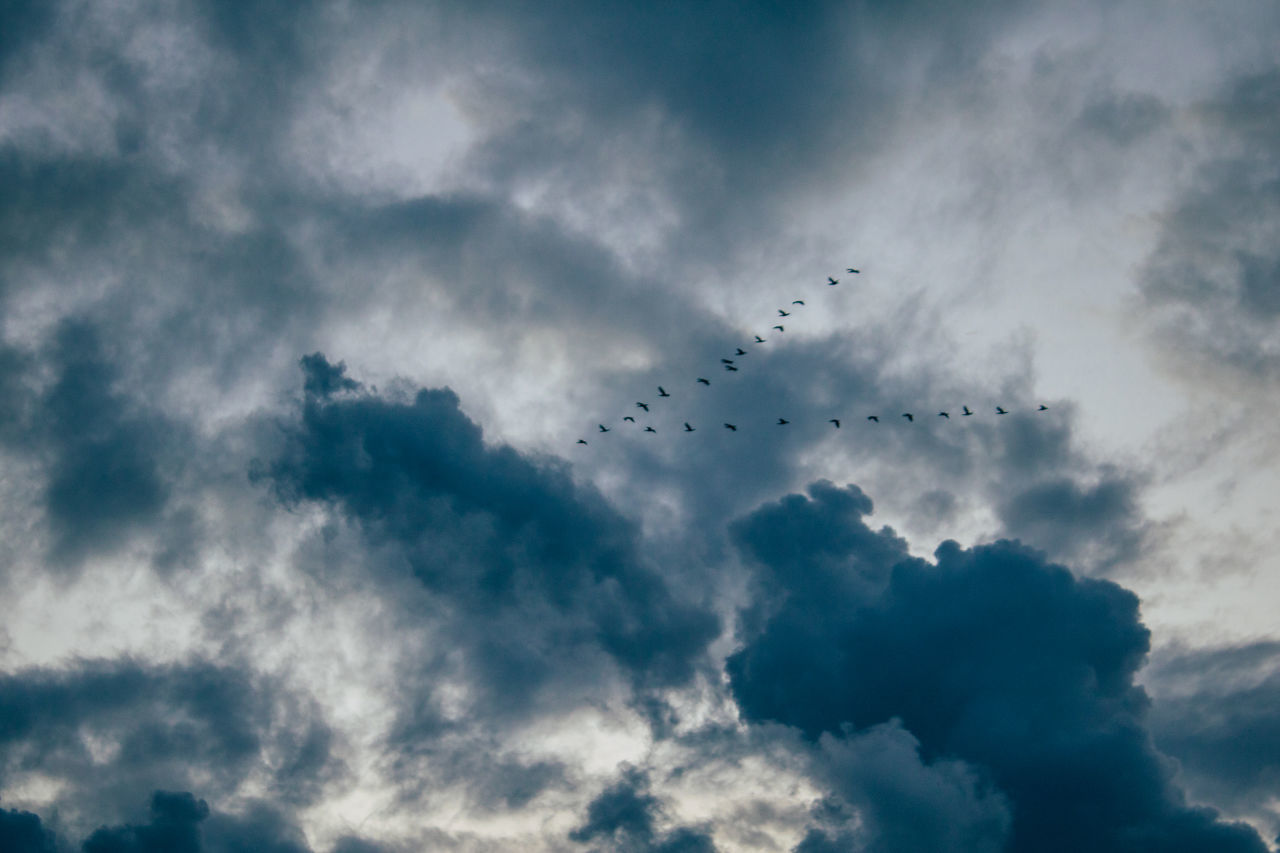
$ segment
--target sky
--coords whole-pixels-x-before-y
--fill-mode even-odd
[[[722,3],[9,1],[0,13],[0,848],[24,853],[532,851],[796,851],[1151,851],[1260,853],[1280,846],[1280,432],[1280,6],[1268,1]]]

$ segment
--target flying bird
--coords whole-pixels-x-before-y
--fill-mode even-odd
[[[834,286],[838,284],[838,280],[834,279],[834,278],[829,276],[827,282],[829,286]]]
[[[801,305],[802,307],[806,303],[802,300],[795,300],[790,304],[797,305]]]
[[[913,422],[914,420],[912,413],[904,413],[901,415],[909,421],[907,422]]]
[[[834,424],[835,428],[839,429],[841,424],[840,419],[829,419],[828,422]]]
[[[1000,406],[996,406],[996,413],[999,415],[1003,415],[1009,413]]]
[[[861,272],[857,269],[853,268],[847,268],[847,273],[854,274],[858,274]]]
[[[705,385],[709,386],[710,384],[709,380],[699,377],[696,381]]]
[[[724,364],[733,364],[733,359],[721,358],[720,361]]]
[[[778,312],[779,316],[784,317],[791,316],[791,314],[781,309],[778,309]]]
[[[589,443],[587,441],[583,439],[579,439],[578,441],[577,439],[577,444],[586,445]]]
[[[731,431],[736,431],[737,429],[736,425],[731,424],[727,422],[723,424],[725,428]]]
[[[635,421],[634,417],[630,416],[624,416],[622,420],[627,421],[634,423],[635,423]]]
[[[755,342],[757,343],[761,343],[765,342],[765,339],[761,338],[760,336],[756,335],[755,338]]]
[[[651,426],[646,426],[643,431],[654,433],[656,433],[656,429]]]
[[[969,416],[973,414],[973,412],[967,406],[963,406],[963,410],[962,415],[965,416]]]
[[[943,417],[949,419],[949,413],[944,411],[938,412],[938,416]]]
[[[659,397],[668,397],[671,395],[663,389],[662,386],[658,386]]]
[[[636,402],[636,406],[643,409],[644,411],[649,412],[649,404],[642,402]]]
[[[870,421],[878,423],[880,419],[876,416],[874,415],[866,417],[868,421]]]
[[[736,372],[740,369],[731,364],[725,364],[724,367],[726,371]]]
[[[1049,409],[1049,407],[1043,404],[1040,404],[1038,410],[1039,411],[1045,411]]]
[[[601,424],[598,425],[600,433],[604,433],[610,431],[610,429]]]
[[[776,325],[772,327],[772,328],[782,332],[786,331],[782,325]]]
[[[747,354],[747,352],[741,348],[740,347],[736,349],[736,353],[734,353],[738,356],[742,356]]]
[[[691,427],[688,422],[684,422],[684,431],[689,432],[695,431],[695,428]]]
[[[778,420],[777,425],[785,425],[790,423],[789,421],[785,419],[780,417]]]

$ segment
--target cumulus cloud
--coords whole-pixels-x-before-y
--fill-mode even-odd
[[[912,556],[891,529],[871,530],[862,519],[872,507],[860,490],[817,483],[806,496],[794,495],[763,507],[735,526],[736,541],[762,569],[762,583],[777,607],[765,613],[727,665],[732,691],[746,719],[793,724],[813,739],[900,721],[928,762],[946,756],[974,766],[1010,804],[1010,850],[1130,849],[1134,845],[1179,845],[1188,850],[1265,850],[1255,833],[1243,826],[1219,822],[1212,811],[1189,808],[1171,780],[1172,766],[1152,745],[1146,721],[1149,699],[1133,680],[1148,651],[1148,632],[1138,620],[1136,596],[1111,582],[1077,578],[1026,547],[1004,541],[967,550],[947,541],[935,553],[936,564]],[[983,823],[987,845],[998,839],[998,809]]]

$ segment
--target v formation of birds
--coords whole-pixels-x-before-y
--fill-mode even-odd
[[[740,346],[735,348],[732,358],[726,357],[720,359],[721,367],[727,372],[739,372],[737,360],[749,354]],[[795,306],[805,306],[805,302],[799,298],[791,302],[792,311],[777,309],[778,319],[791,317],[795,311]],[[916,415],[910,412],[900,413],[901,422],[908,424],[915,423]],[[652,404],[644,401],[637,401],[634,406],[648,415]],[[842,429],[842,420],[838,418],[829,418],[825,421],[835,429]],[[673,396],[662,386],[657,386],[657,398],[669,398]],[[739,425],[725,422],[720,427],[728,432],[738,432]],[[978,414],[965,405],[958,414],[964,418]],[[680,431],[688,433],[697,431],[697,427],[685,421]],[[879,414],[866,415],[865,421],[872,424],[881,423]],[[792,422],[779,416],[773,426],[783,428]],[[705,387],[710,387],[710,379],[700,376],[693,381]],[[611,432],[613,428],[602,423],[597,426],[600,434]],[[997,416],[1011,413],[998,404],[993,410]],[[827,285],[833,287],[841,284],[839,279],[827,276]],[[640,426],[633,415],[623,416],[622,421]],[[756,334],[754,338],[754,345],[765,344],[769,340]],[[935,416],[947,420],[951,420],[951,412],[943,410]],[[785,334],[785,325],[777,324],[770,330]],[[643,425],[643,432],[657,433],[657,429],[651,425]],[[860,270],[847,267],[847,274],[860,274]],[[1040,412],[1049,410],[1047,405],[1040,404],[1036,410]],[[585,445],[589,443],[580,437],[576,444]]]

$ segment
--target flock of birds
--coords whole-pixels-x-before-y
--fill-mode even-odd
[[[733,354],[733,358],[721,358],[720,363],[724,370],[731,373],[740,371],[736,360],[748,355],[748,351],[739,346]],[[796,298],[789,307],[793,310],[778,309],[778,320],[792,316],[797,306],[804,307],[806,302]],[[651,403],[637,400],[635,407],[648,415],[651,410]],[[672,396],[663,386],[657,386],[657,398],[668,398]],[[916,415],[910,412],[904,412],[899,416],[908,423],[914,423]],[[602,423],[598,425],[598,434],[610,433],[615,428]],[[723,422],[722,428],[735,433],[740,428],[735,423]],[[958,414],[964,418],[976,414],[965,404]],[[621,421],[640,427],[635,416],[625,415]],[[686,420],[681,431],[689,434],[698,430]],[[838,430],[842,427],[842,419],[830,418],[826,421]],[[866,415],[866,422],[879,424],[881,418],[878,414]],[[776,331],[780,334],[785,333],[785,325],[781,323],[773,325],[770,331]],[[709,379],[699,376],[694,383],[709,387],[711,383]],[[828,276],[826,284],[832,288],[840,284],[839,279]],[[792,422],[779,416],[774,426],[784,427]],[[936,417],[950,420],[952,414],[946,410],[937,412]],[[753,346],[767,343],[767,339],[755,334]],[[1006,415],[1010,412],[998,404],[994,410],[996,415]],[[658,431],[653,425],[645,424],[642,432],[654,433]],[[851,267],[846,270],[848,274],[860,274],[860,270]],[[1040,403],[1036,411],[1048,411],[1048,406]],[[587,439],[579,438],[576,444],[587,445]]]

